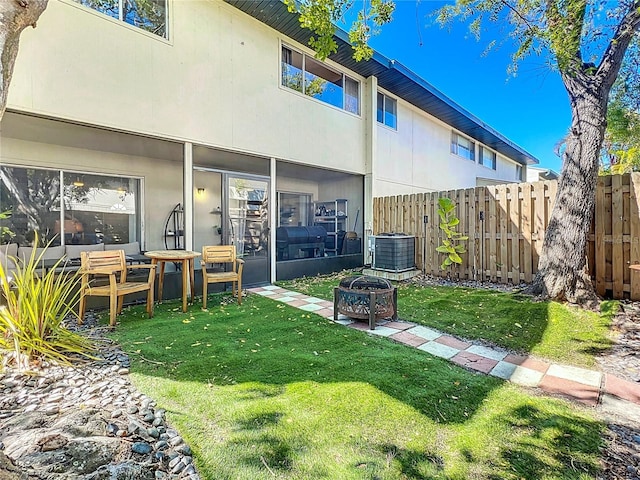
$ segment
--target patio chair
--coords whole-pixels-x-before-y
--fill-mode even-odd
[[[83,321],[85,313],[87,296],[104,296],[109,297],[110,319],[110,325],[114,326],[116,322],[116,315],[121,313],[125,295],[140,292],[147,292],[147,311],[149,318],[153,317],[155,265],[127,265],[124,250],[113,250],[109,251],[89,251],[81,252],[81,296],[79,308],[79,324]],[[149,273],[146,281],[127,281],[127,270],[148,269]],[[101,277],[107,277],[109,283],[105,285],[93,285],[93,282]]]
[[[244,260],[236,257],[236,249],[234,245],[221,245],[219,246],[203,246],[202,257],[201,262],[203,278],[203,308],[206,308],[208,289],[208,284],[213,283],[232,283],[232,294],[237,297],[239,306],[242,300],[242,276]],[[212,264],[230,265],[229,271],[214,271]]]

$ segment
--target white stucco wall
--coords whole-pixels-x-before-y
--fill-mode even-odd
[[[397,131],[382,124],[377,123],[377,153],[374,169],[374,183],[373,190],[376,197],[475,187],[478,177],[499,181],[512,182],[516,181],[516,163],[497,153],[496,170],[477,163],[479,144],[476,140],[476,158],[475,162],[451,153],[451,136],[452,128],[448,125],[403,101],[398,99]]]
[[[186,141],[358,173],[364,173],[364,133],[362,117],[329,106],[280,86],[280,34],[234,8],[219,1],[190,0],[170,2],[169,40],[164,40],[67,0],[51,0],[36,29],[27,29],[23,34],[8,102],[9,108],[119,129]],[[288,44],[305,49],[286,38]]]

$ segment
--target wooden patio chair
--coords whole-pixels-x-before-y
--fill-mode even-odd
[[[203,246],[202,257],[201,262],[203,278],[203,309],[207,306],[208,284],[213,283],[232,283],[232,294],[237,297],[239,306],[242,300],[242,276],[244,261],[236,256],[236,249],[234,245],[221,245],[219,246]],[[230,265],[229,271],[213,271],[211,265],[216,264]]]
[[[81,252],[81,297],[79,307],[79,324],[83,321],[85,313],[87,296],[102,296],[109,297],[110,317],[110,325],[114,326],[116,322],[116,315],[121,313],[123,305],[124,296],[128,294],[147,291],[147,311],[149,318],[153,317],[154,297],[155,265],[144,264],[140,265],[127,265],[124,250],[113,250],[109,251],[91,251]],[[149,269],[147,281],[127,281],[127,272],[137,269]],[[101,277],[108,277],[108,285],[92,285],[93,281]]]

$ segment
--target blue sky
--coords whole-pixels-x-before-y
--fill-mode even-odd
[[[397,60],[423,78],[454,101],[540,160],[540,166],[560,171],[561,161],[554,152],[554,147],[569,128],[571,116],[567,95],[558,74],[547,67],[547,59],[540,57],[530,57],[520,64],[517,75],[510,78],[507,72],[513,48],[506,44],[485,54],[486,45],[492,40],[504,38],[499,26],[490,26],[478,42],[469,32],[466,24],[455,20],[450,29],[441,29],[429,14],[446,3],[430,0],[396,0],[396,9],[393,22],[382,27],[381,32],[370,42],[373,48],[389,58]]]

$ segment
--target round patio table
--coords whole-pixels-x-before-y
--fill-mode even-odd
[[[163,285],[165,266],[167,262],[181,263],[182,267],[182,288],[183,312],[187,312],[187,293],[188,285],[190,285],[191,301],[193,301],[193,294],[195,286],[194,263],[194,259],[202,254],[201,253],[192,251],[182,250],[160,250],[156,251],[148,251],[143,254],[151,259],[153,264],[159,266],[158,301],[162,300]]]

